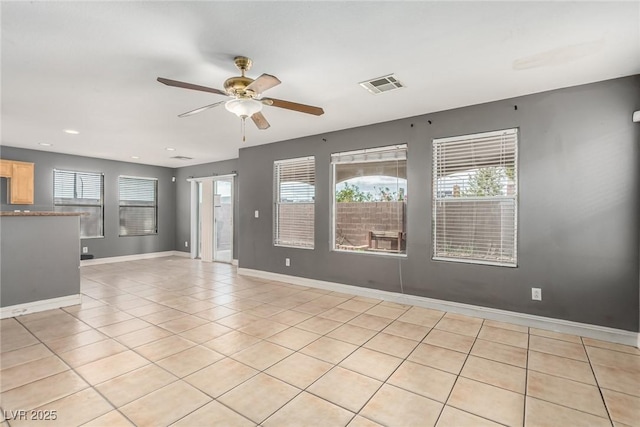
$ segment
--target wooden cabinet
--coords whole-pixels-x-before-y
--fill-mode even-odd
[[[0,176],[8,179],[8,189],[9,199],[8,203],[13,204],[29,205],[34,203],[34,163],[6,160],[0,160]]]
[[[34,204],[34,163],[18,162],[13,162],[12,169],[12,176],[10,180],[10,204]]]
[[[12,174],[12,164],[13,162],[8,160],[4,160],[0,159],[0,177],[10,178]]]

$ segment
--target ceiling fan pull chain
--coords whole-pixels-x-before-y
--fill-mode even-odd
[[[242,117],[241,120],[241,128],[242,138],[243,142],[246,142],[246,124],[245,126],[246,117]]]

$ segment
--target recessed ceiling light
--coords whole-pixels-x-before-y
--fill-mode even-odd
[[[171,147],[167,147],[166,150],[169,151],[175,151],[176,149]]]
[[[65,129],[64,132],[70,134],[75,135],[79,134],[79,131],[71,129]]]
[[[131,156],[132,159],[138,159],[141,157],[137,156]]]
[[[39,145],[49,147],[47,146],[52,146],[52,144],[48,143],[41,142],[40,144],[39,142]]]

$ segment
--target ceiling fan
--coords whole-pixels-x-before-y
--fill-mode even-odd
[[[252,67],[252,60],[243,56],[236,56],[234,60],[235,65],[241,72],[241,76],[231,77],[224,82],[224,90],[217,89],[159,77],[156,79],[165,85],[217,94],[233,98],[226,101],[221,101],[181,114],[177,117],[185,117],[196,114],[211,108],[224,104],[226,109],[242,119],[243,127],[245,119],[250,117],[259,130],[265,130],[271,126],[261,112],[263,105],[267,105],[314,115],[318,116],[324,114],[323,108],[272,98],[262,98],[263,92],[282,83],[277,77],[267,74],[263,74],[254,80],[244,75]]]

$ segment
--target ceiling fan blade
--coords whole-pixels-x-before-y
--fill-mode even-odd
[[[264,116],[261,112],[257,112],[252,115],[251,118],[255,124],[260,130],[264,130],[270,127],[270,125]]]
[[[202,107],[183,113],[177,116],[180,117],[185,117],[200,113],[201,112],[206,110],[217,106],[222,104],[226,102],[227,101],[219,101],[219,102]]]
[[[271,88],[280,84],[281,82],[277,77],[267,74],[263,74],[260,76],[246,87],[246,90],[251,90],[258,94],[260,94]]]
[[[318,107],[281,100],[273,98],[264,98],[261,100],[265,105],[269,105],[277,107],[310,114],[318,116],[324,114],[324,110],[322,108]]]
[[[226,92],[218,89],[206,87],[184,82],[158,77],[156,80],[166,85],[176,87],[194,90],[208,92],[221,95],[228,96]]]

